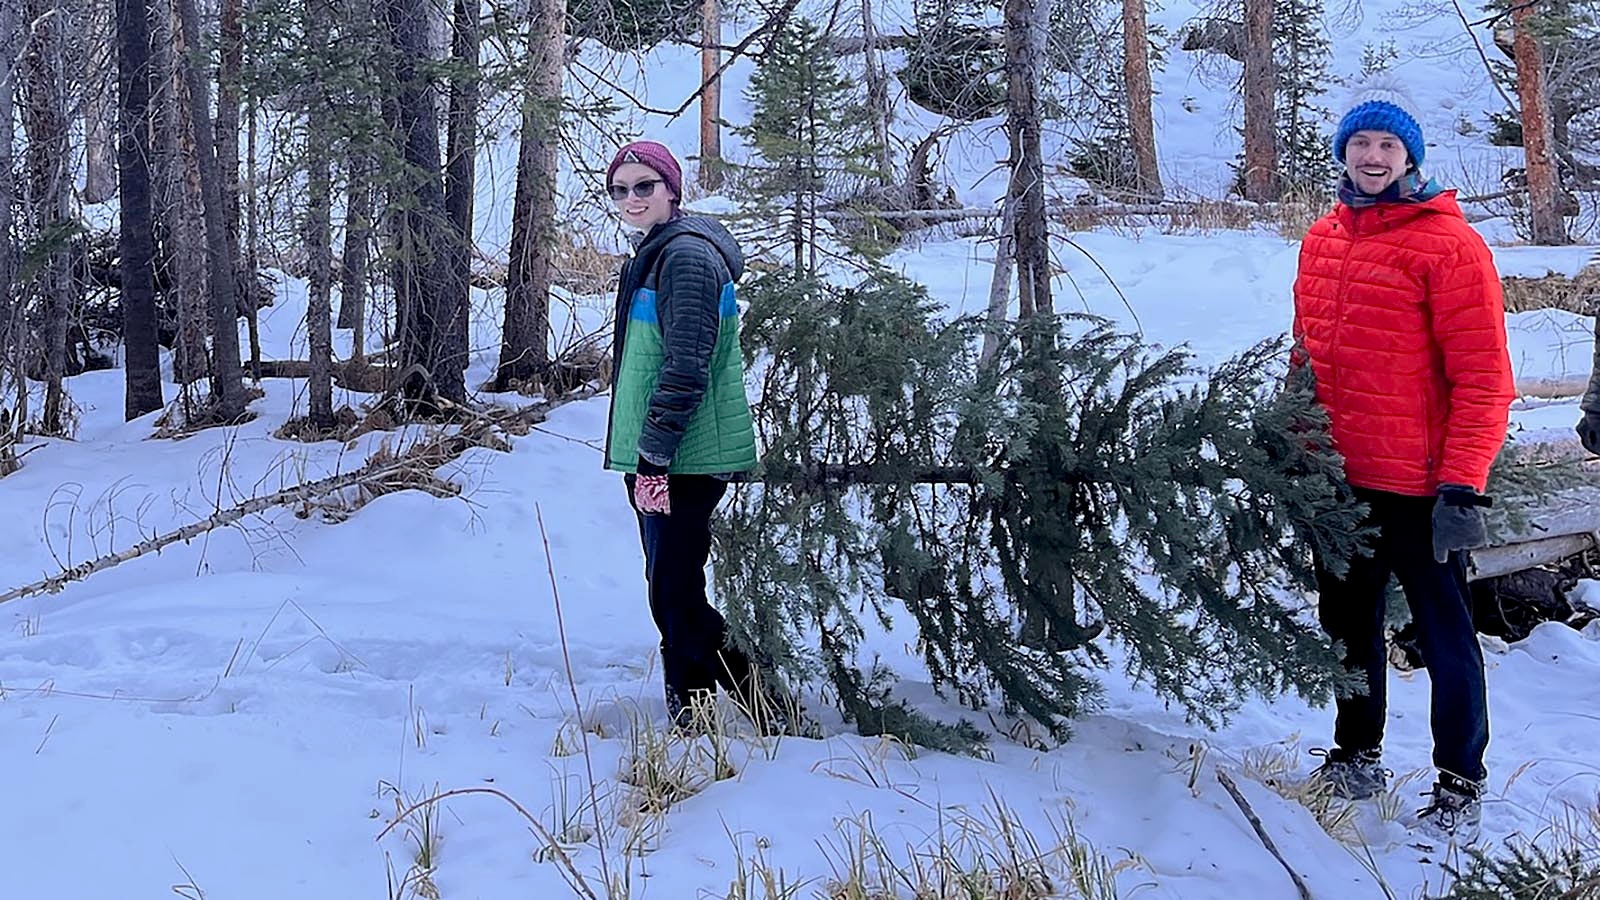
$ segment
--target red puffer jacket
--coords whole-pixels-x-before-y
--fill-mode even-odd
[[[1313,225],[1303,242],[1294,289],[1297,360],[1309,359],[1316,377],[1318,401],[1329,411],[1335,445],[1345,458],[1347,478],[1352,485],[1410,495],[1431,495],[1441,483],[1459,483],[1484,491],[1490,467],[1506,436],[1509,404],[1515,398],[1500,283],[1488,246],[1465,220],[1451,190],[1425,202],[1354,209],[1341,204]]]

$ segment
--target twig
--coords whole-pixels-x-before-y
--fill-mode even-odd
[[[547,843],[553,853],[567,871],[569,885],[590,900],[598,900],[587,880],[576,868],[572,860],[548,829],[515,800],[504,792],[496,788],[475,787],[453,789],[418,801],[399,813],[376,837],[374,841],[380,841],[393,829],[417,810],[451,797],[472,794],[486,794],[500,798],[513,807]]]
[[[38,755],[42,750],[49,737],[53,731],[54,726],[59,718],[59,714],[52,717],[52,718],[38,746],[35,751],[35,755]]]
[[[1468,36],[1473,42],[1482,61],[1491,83],[1500,95],[1505,103],[1508,110],[1515,112],[1518,108],[1495,76],[1494,68],[1473,29],[1477,25],[1492,23],[1499,16],[1473,23],[1468,21],[1460,4],[1459,0],[1452,0],[1452,4]]]
[[[1231,777],[1223,769],[1218,768],[1215,773],[1218,780],[1231,796],[1251,825],[1258,837],[1266,848],[1279,862],[1289,875],[1298,890],[1301,900],[1315,900],[1301,877],[1290,865],[1277,848],[1256,814]]]
[[[604,882],[609,887],[612,883],[605,843],[605,833],[600,816],[587,729],[583,720],[583,708],[578,694],[565,631],[563,610],[559,595],[547,531],[543,522],[541,506],[535,503],[536,518],[544,548],[554,601],[560,646],[576,715],[578,719],[578,728],[588,780],[590,806],[595,822],[595,836],[599,849],[601,872]]]

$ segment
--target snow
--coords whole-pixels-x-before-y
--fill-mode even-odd
[[[1333,839],[1305,808],[1270,791],[1248,764],[1277,748],[1297,774],[1316,763],[1304,750],[1327,743],[1333,714],[1292,699],[1248,703],[1226,727],[1207,731],[1113,672],[1106,675],[1105,707],[1075,724],[1073,740],[1055,747],[999,713],[974,714],[937,698],[915,666],[909,632],[873,633],[867,643],[908,675],[899,692],[926,712],[995,730],[992,760],[951,757],[857,736],[815,692],[806,697],[824,736],[762,740],[739,729],[723,749],[736,772],[657,816],[627,816],[620,776],[638,728],[662,723],[655,633],[645,606],[636,527],[617,478],[600,470],[606,398],[566,405],[504,453],[474,449],[439,473],[463,488],[455,499],[408,491],[378,496],[336,523],[283,506],[118,566],[50,594],[0,605],[0,865],[7,897],[385,898],[415,860],[416,814],[385,833],[401,809],[440,791],[472,791],[441,801],[433,880],[442,898],[571,897],[567,875],[508,797],[551,832],[576,837],[564,850],[602,897],[601,872],[627,873],[632,897],[719,898],[757,857],[811,896],[846,871],[866,828],[902,867],[940,852],[968,859],[996,849],[998,803],[1048,849],[1070,830],[1116,865],[1120,896],[1193,899],[1294,896],[1292,884],[1216,779],[1229,773],[1315,897],[1381,897],[1373,866],[1398,897],[1419,896],[1446,883],[1437,860],[1421,860],[1404,828],[1363,806],[1357,823],[1366,847]],[[25,584],[270,491],[358,466],[379,448],[418,440],[414,431],[303,445],[272,434],[305,406],[303,382],[269,380],[251,423],[174,440],[151,439],[154,415],[124,424],[120,372],[80,375],[68,387],[82,414],[76,441],[34,441],[20,470],[0,481],[0,589]],[[1187,345],[1205,366],[1288,329],[1297,246],[1268,230],[1175,234],[1139,227],[1088,231],[1057,245],[1059,307],[1105,316],[1161,347]],[[1596,809],[1600,629],[1544,625],[1515,646],[1485,638],[1492,725],[1486,843]],[[1460,184],[1503,152],[1452,129],[1457,114],[1493,108],[1491,91],[1452,16],[1401,28],[1394,0],[1338,25],[1336,72],[1352,76],[1364,44],[1394,38],[1425,118],[1435,173]],[[1191,192],[1214,195],[1235,152],[1224,71],[1196,72],[1196,59],[1174,48],[1158,82],[1164,175]],[[993,249],[976,237],[943,237],[897,252],[888,263],[923,284],[954,315],[984,309]],[[1518,378],[1550,379],[1588,374],[1592,320],[1547,310],[1508,317]],[[1411,808],[1430,779],[1426,675],[1391,673],[1386,765],[1410,780],[1398,795]],[[699,79],[693,51],[666,48],[639,60],[592,56],[609,71],[646,73],[651,103],[674,108]],[[957,136],[944,161],[965,202],[993,201],[999,136],[980,127]],[[479,213],[479,242],[491,256],[503,253],[515,148],[510,131],[491,151]],[[266,357],[303,356],[305,285],[285,276],[260,320]],[[1516,247],[1504,222],[1481,224],[1504,273],[1577,272],[1595,249]],[[1570,436],[1576,401],[1528,398],[1514,408],[1515,427],[1542,439]],[[475,294],[470,386],[488,378],[499,336],[499,297]],[[607,297],[579,297],[554,311],[563,340],[606,327]],[[639,115],[622,128],[693,147],[693,107],[674,123]],[[748,64],[734,65],[725,116],[740,122]],[[1177,1],[1156,14],[1171,32],[1196,9]],[[1600,607],[1600,582],[1584,582],[1573,599]],[[577,833],[593,829],[592,771],[604,843]],[[593,176],[574,170],[562,189],[575,196]],[[907,113],[905,133],[927,125],[925,114]],[[335,404],[370,399],[336,390]]]

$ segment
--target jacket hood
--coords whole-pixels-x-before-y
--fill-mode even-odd
[[[636,254],[637,258],[652,258],[673,239],[685,234],[692,234],[704,239],[717,249],[727,265],[732,281],[738,281],[744,269],[744,258],[736,239],[721,223],[707,216],[689,215],[675,218],[654,227],[645,237]]]

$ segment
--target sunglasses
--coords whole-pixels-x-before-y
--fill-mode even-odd
[[[630,187],[625,185],[613,184],[608,186],[607,190],[610,197],[613,201],[625,200],[631,191],[634,197],[642,199],[651,197],[654,193],[656,186],[664,182],[660,179],[652,179],[638,182]]]

